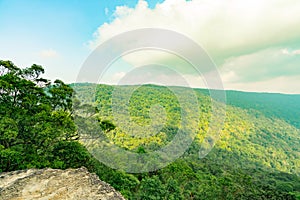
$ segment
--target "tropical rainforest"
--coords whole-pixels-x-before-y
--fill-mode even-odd
[[[47,167],[63,169],[85,166],[89,171],[97,174],[101,180],[109,183],[127,199],[177,199],[300,199],[300,95],[294,95],[225,91],[227,100],[226,104],[210,96],[210,91],[205,89],[190,89],[178,86],[140,85],[115,86],[89,83],[80,83],[66,84],[60,80],[51,81],[43,78],[44,68],[36,64],[28,68],[19,68],[10,61],[0,60],[0,172],[4,172],[32,168],[43,168]],[[142,155],[157,151],[170,144],[181,130],[194,130],[185,135],[193,139],[181,155],[165,166],[158,166],[157,170],[142,170],[144,166],[135,166],[142,171],[138,173],[119,169],[114,169],[102,162],[99,157],[113,157],[114,151],[102,155],[100,150],[96,156],[94,149],[101,149],[101,146],[117,147],[126,151]],[[219,135],[208,139],[211,148],[204,157],[199,156],[199,152],[209,130],[215,128],[210,126],[212,115],[217,114],[211,110],[213,105],[226,112]],[[95,124],[101,131],[95,133]],[[89,138],[96,138],[93,143],[89,142]],[[138,129],[135,127],[149,127]],[[192,99],[196,99],[196,104]]]

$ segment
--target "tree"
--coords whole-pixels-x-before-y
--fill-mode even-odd
[[[154,200],[163,199],[164,195],[165,197],[166,190],[164,186],[158,177],[159,176],[151,176],[153,177],[148,177],[144,178],[141,182],[140,191],[140,199],[150,200]]]
[[[0,171],[8,171],[32,167],[46,167],[51,166],[56,158],[53,153],[54,147],[62,146],[61,142],[74,141],[79,138],[73,121],[72,112],[72,101],[73,89],[59,80],[56,80],[52,86],[50,81],[40,77],[45,71],[40,65],[32,65],[31,67],[23,69],[17,67],[10,61],[6,61],[0,60]]]
[[[184,199],[183,195],[181,194],[180,187],[178,183],[175,179],[170,178],[167,182],[167,188],[166,199],[171,200],[177,200]]]
[[[99,120],[100,128],[106,133],[107,133],[115,129],[116,127],[111,121],[107,120],[100,120],[99,118],[98,122]]]

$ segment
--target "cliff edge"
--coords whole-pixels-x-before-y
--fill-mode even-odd
[[[10,172],[0,174],[0,200],[72,200],[122,200],[126,200],[123,196],[108,184],[102,181],[94,174],[89,173],[86,168],[83,167],[78,169],[69,169],[65,170],[51,169],[33,169]]]

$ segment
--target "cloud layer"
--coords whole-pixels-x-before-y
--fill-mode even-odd
[[[173,30],[184,34],[192,39],[202,46],[214,60],[218,66],[226,88],[245,90],[253,89],[257,91],[291,92],[292,91],[300,93],[300,88],[292,89],[290,87],[300,87],[300,81],[295,80],[295,76],[300,76],[300,1],[296,0],[267,0],[263,1],[259,0],[248,1],[244,0],[231,0],[227,1],[219,0],[214,1],[208,0],[194,0],[190,1],[180,0],[167,0],[160,4],[157,4],[154,9],[150,9],[146,1],[140,0],[134,9],[126,6],[121,6],[117,7],[113,14],[114,18],[110,23],[106,23],[100,26],[95,33],[94,40],[89,43],[93,47],[110,38],[114,35],[127,31],[139,28],[161,28]],[[141,59],[146,56],[140,55],[136,56],[127,56],[126,61],[136,66],[148,61]],[[152,56],[154,62],[159,62],[163,60],[170,64],[175,59],[167,55],[163,56],[159,55],[157,56]],[[274,88],[278,80],[280,80],[280,87]],[[289,83],[289,76],[293,81],[293,85]],[[182,68],[188,67],[182,64]],[[254,87],[249,87],[252,83]],[[264,84],[263,86],[258,83]]]

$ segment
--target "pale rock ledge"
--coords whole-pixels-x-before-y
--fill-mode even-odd
[[[123,196],[108,184],[102,181],[94,174],[89,173],[86,168],[83,167],[78,169],[69,169],[65,170],[51,169],[33,169],[10,172],[0,174],[0,200],[125,200]]]

